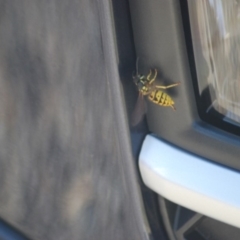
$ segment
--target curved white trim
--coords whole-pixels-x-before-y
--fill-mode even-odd
[[[145,138],[139,158],[139,163],[141,175],[145,184],[150,188],[164,197],[180,205],[218,220],[240,228],[240,173],[223,167],[210,162],[173,147],[160,140],[149,135]]]

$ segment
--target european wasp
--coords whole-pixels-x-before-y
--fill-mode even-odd
[[[157,69],[154,69],[154,73],[152,69],[151,68],[147,76],[139,74],[138,69],[138,60],[140,59],[137,59],[136,64],[136,73],[135,77],[133,74],[133,79],[135,84],[136,84],[139,94],[135,108],[133,113],[131,122],[132,126],[136,126],[141,120],[146,111],[146,108],[144,100],[144,96],[148,96],[148,100],[158,105],[166,107],[170,107],[174,110],[176,110],[174,104],[174,102],[170,96],[166,93],[161,90],[163,90],[171,88],[179,85],[181,83],[179,82],[165,86],[159,85],[156,84],[156,80],[158,72]]]

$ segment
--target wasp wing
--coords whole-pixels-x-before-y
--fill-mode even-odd
[[[131,118],[131,126],[135,126],[139,124],[143,118],[143,117],[146,112],[146,105],[145,103],[143,94],[142,94],[139,92],[138,98],[132,115]]]

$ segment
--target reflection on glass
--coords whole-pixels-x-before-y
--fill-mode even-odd
[[[199,91],[200,96],[205,89],[211,86],[210,95],[210,100],[209,105],[206,109],[206,113],[212,108],[230,119],[240,123],[240,0],[188,0],[190,18],[190,22],[193,42],[194,53],[198,79]]]

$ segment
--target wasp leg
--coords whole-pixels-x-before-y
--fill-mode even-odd
[[[161,86],[159,85],[160,86],[155,86],[156,88],[165,89],[171,88],[179,85],[181,83],[179,82],[169,85],[165,86]]]
[[[150,68],[150,71],[148,75],[147,76],[147,80],[150,81],[150,78],[152,74],[152,70]]]
[[[174,105],[170,105],[170,107],[172,107],[175,112],[176,110],[176,109]]]
[[[155,73],[154,77],[150,80],[151,79],[147,79],[151,81],[148,83],[152,84],[156,79],[157,75],[157,72],[158,74],[157,69],[154,69]]]

